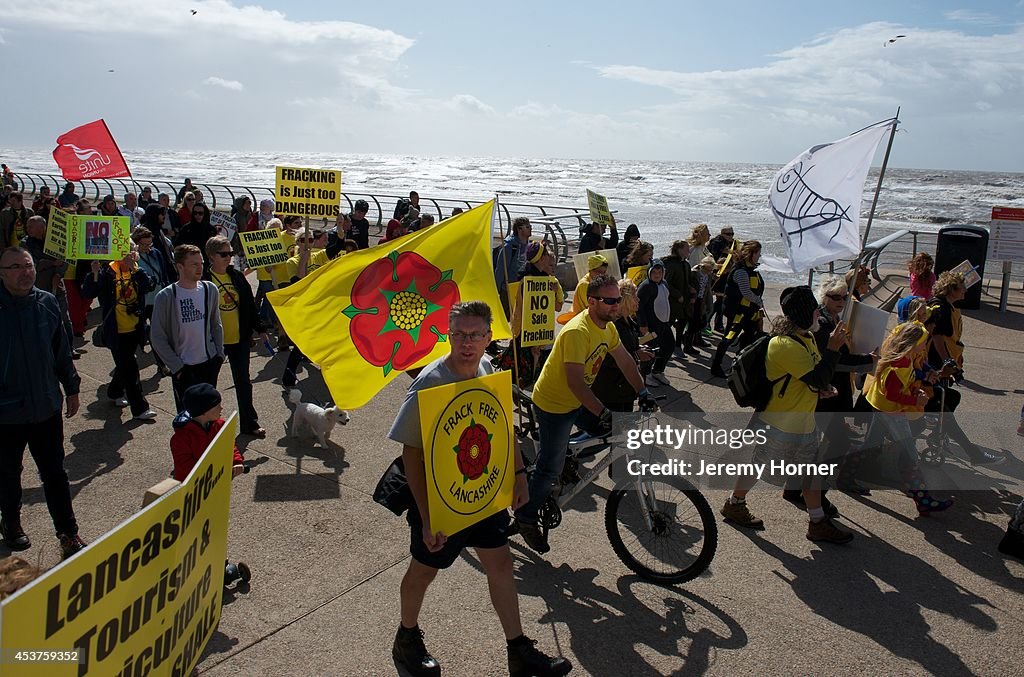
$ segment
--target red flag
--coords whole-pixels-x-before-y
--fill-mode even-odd
[[[65,179],[71,181],[86,179],[123,177],[131,175],[126,163],[104,120],[100,119],[68,131],[57,138],[58,147],[53,150],[53,156]]]

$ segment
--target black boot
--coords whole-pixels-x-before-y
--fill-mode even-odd
[[[0,534],[2,534],[4,545],[12,551],[22,551],[31,547],[30,541],[21,526],[20,521],[13,521],[0,520]]]
[[[522,634],[521,636],[508,642],[508,664],[510,677],[557,677],[568,674],[572,668],[571,663],[563,657],[551,658],[536,648],[536,640],[532,640]]]
[[[392,653],[394,660],[400,664],[414,677],[441,677],[441,665],[426,650],[423,639],[424,633],[418,626],[410,629],[400,625],[393,644]]]

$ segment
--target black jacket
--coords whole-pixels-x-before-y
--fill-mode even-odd
[[[604,360],[592,386],[592,392],[606,406],[616,411],[631,410],[633,403],[637,397],[636,392],[619,368],[617,363],[608,355]],[[633,318],[620,318],[614,321],[621,342],[636,362],[639,349],[639,327]]]
[[[866,373],[871,370],[874,361],[870,355],[852,353],[845,343],[838,351],[838,361],[830,382],[838,391],[838,396],[831,398],[819,399],[816,411],[823,412],[847,412],[853,410],[853,387],[851,381],[851,372]],[[820,309],[819,328],[814,335],[817,347],[822,355],[826,354],[828,340],[836,324],[824,307]]]
[[[89,299],[99,298],[102,315],[102,324],[101,328],[104,345],[112,350],[116,348],[119,337],[116,308],[118,301],[116,294],[117,279],[114,271],[109,267],[104,267],[95,280],[91,272],[84,280],[82,286],[82,296]],[[134,289],[137,301],[134,308],[129,309],[129,312],[137,312],[137,324],[134,332],[141,337],[145,326],[142,317],[145,306],[145,295],[154,288],[154,280],[144,271],[138,268],[131,276],[130,283]],[[90,263],[87,261],[80,261],[79,266]]]
[[[240,342],[247,344],[254,334],[264,332],[265,328],[259,315],[255,302],[251,286],[246,278],[232,266],[228,266],[227,273],[237,293],[236,301],[239,309],[239,332]],[[204,273],[203,278],[216,284],[212,278],[210,271],[207,269]]]
[[[669,299],[672,311],[672,321],[688,318],[692,313],[693,305],[691,297],[691,287],[697,287],[696,283],[692,279],[691,267],[688,261],[675,255],[668,255],[663,260],[665,271],[665,281],[669,289]],[[684,297],[685,301],[679,301],[680,297]]]
[[[79,394],[80,379],[72,360],[71,346],[63,325],[63,315],[54,296],[34,287],[26,297],[14,297],[0,283],[0,424],[36,423],[50,419],[60,411],[62,402],[61,385],[66,395]]]
[[[612,227],[607,235],[602,237],[589,231],[580,239],[578,253],[582,254],[593,251],[600,251],[608,249],[615,249],[619,241],[617,230]]]

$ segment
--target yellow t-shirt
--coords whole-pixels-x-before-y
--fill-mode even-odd
[[[210,271],[211,279],[218,288],[220,313],[223,330],[223,341],[225,345],[234,345],[240,342],[240,331],[239,316],[240,310],[237,290],[230,277],[226,272],[223,276]]]
[[[131,333],[137,329],[140,318],[139,311],[141,311],[140,300],[131,281],[131,274],[120,271],[112,265],[116,273],[115,284],[115,315],[118,334]],[[135,314],[129,311],[135,309]]]
[[[580,407],[581,403],[568,387],[565,363],[583,364],[584,369],[584,381],[588,387],[593,384],[607,354],[620,345],[620,339],[614,323],[610,322],[601,330],[591,319],[588,311],[576,316],[568,322],[556,338],[552,351],[545,364],[533,391],[533,402],[544,411],[555,414],[568,413]]]
[[[325,250],[321,249],[311,251],[306,267],[306,275],[310,274],[320,267],[327,264],[330,261]],[[298,276],[299,257],[297,253],[287,261],[287,280],[289,281]]]
[[[761,417],[765,422],[787,433],[800,434],[813,432],[815,428],[814,414],[818,400],[818,394],[799,378],[813,370],[821,358],[814,339],[810,336],[793,335],[789,336],[777,336],[770,339],[765,362],[766,378],[771,381],[778,381],[773,387],[773,394]],[[785,393],[780,396],[785,385]],[[784,377],[790,375],[788,382]]]
[[[290,281],[288,270],[287,263],[283,263],[274,266],[264,267],[257,269],[257,279],[260,281],[276,281],[277,284],[286,283]],[[294,254],[295,240],[294,236],[287,231],[281,231],[281,240],[290,256]]]
[[[574,294],[573,303],[573,313],[578,315],[588,308],[587,290],[591,278],[589,273],[579,281]]]

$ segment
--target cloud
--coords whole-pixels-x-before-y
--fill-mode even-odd
[[[474,96],[469,94],[457,94],[445,102],[445,106],[452,110],[462,113],[475,114],[482,114],[489,115],[494,113],[495,109]]]
[[[204,80],[202,84],[209,86],[214,86],[221,87],[228,90],[235,91],[241,91],[244,89],[244,85],[240,82],[236,80],[229,80],[214,76],[210,76]]]
[[[998,25],[1003,22],[998,17],[990,13],[967,9],[956,9],[958,10],[945,11],[944,15],[946,19],[952,22],[966,23],[986,25]]]

